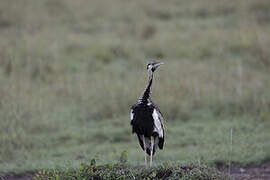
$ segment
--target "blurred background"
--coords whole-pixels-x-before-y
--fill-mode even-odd
[[[157,153],[153,163],[173,162],[188,163],[246,163],[259,162],[270,157],[270,74],[270,0],[213,0],[195,1],[173,0],[169,1],[157,0],[116,0],[112,1],[106,0],[48,0],[38,1],[34,0],[14,1],[0,0],[0,173],[30,171],[36,169],[70,166],[96,158],[100,164],[116,161],[123,150],[127,150],[129,163],[136,165],[143,165],[143,153],[138,144],[137,139],[131,132],[129,113],[130,108],[141,94],[147,83],[146,63],[151,60],[164,61],[164,65],[156,71],[153,90],[153,100],[158,104],[165,117],[167,130],[164,150]]]

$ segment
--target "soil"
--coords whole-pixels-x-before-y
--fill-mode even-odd
[[[1,177],[0,175],[0,180],[32,180],[32,178],[34,174],[35,173],[28,173],[30,174],[18,175],[12,175],[12,174]]]
[[[230,174],[231,176],[241,180],[270,180],[270,160],[268,160],[263,162],[260,164],[256,164],[244,165],[234,164],[229,168],[224,166],[224,164],[218,163],[216,165],[217,169],[218,169],[223,172],[226,173]],[[0,180],[31,180],[34,174],[35,173],[26,173],[28,174],[20,175],[13,175],[11,174],[1,177],[0,176]]]
[[[259,164],[253,164],[245,165],[233,164],[231,167],[231,168],[226,167],[217,165],[217,168],[222,172],[230,174],[231,176],[241,180],[270,180],[270,160],[267,160]]]

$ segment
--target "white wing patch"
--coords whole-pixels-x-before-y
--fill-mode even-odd
[[[159,136],[159,137],[163,137],[163,131],[162,126],[160,121],[159,116],[155,108],[152,115],[154,120],[154,124],[155,128],[154,126],[154,132],[157,132]]]
[[[133,109],[131,109],[130,114],[130,118],[132,122],[134,116]]]

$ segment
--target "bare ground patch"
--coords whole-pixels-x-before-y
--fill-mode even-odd
[[[270,160],[266,160],[259,164],[250,164],[246,165],[234,164],[229,168],[223,165],[219,164],[218,163],[217,168],[221,171],[229,174],[233,177],[237,178],[238,179],[247,179],[252,180],[250,179],[263,180],[269,180],[270,178]]]

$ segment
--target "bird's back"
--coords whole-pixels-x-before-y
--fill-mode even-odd
[[[154,106],[152,105],[148,105],[145,103],[137,103],[133,105],[131,109],[131,113],[133,114],[133,117],[131,121],[132,128],[132,132],[135,133],[137,133],[139,135],[143,135],[146,137],[148,137],[152,136],[154,128],[154,122],[153,117],[152,115],[154,110]]]
[[[155,153],[157,146],[161,149],[163,149],[164,139],[164,129],[163,118],[158,106],[151,101],[149,101],[145,103],[139,101],[131,107],[131,118],[132,132],[137,134],[140,145],[144,150],[143,139],[144,137],[145,139],[146,147],[146,151],[148,155],[150,155],[150,151],[151,143],[150,144],[151,137],[154,137],[154,144],[153,154]]]

